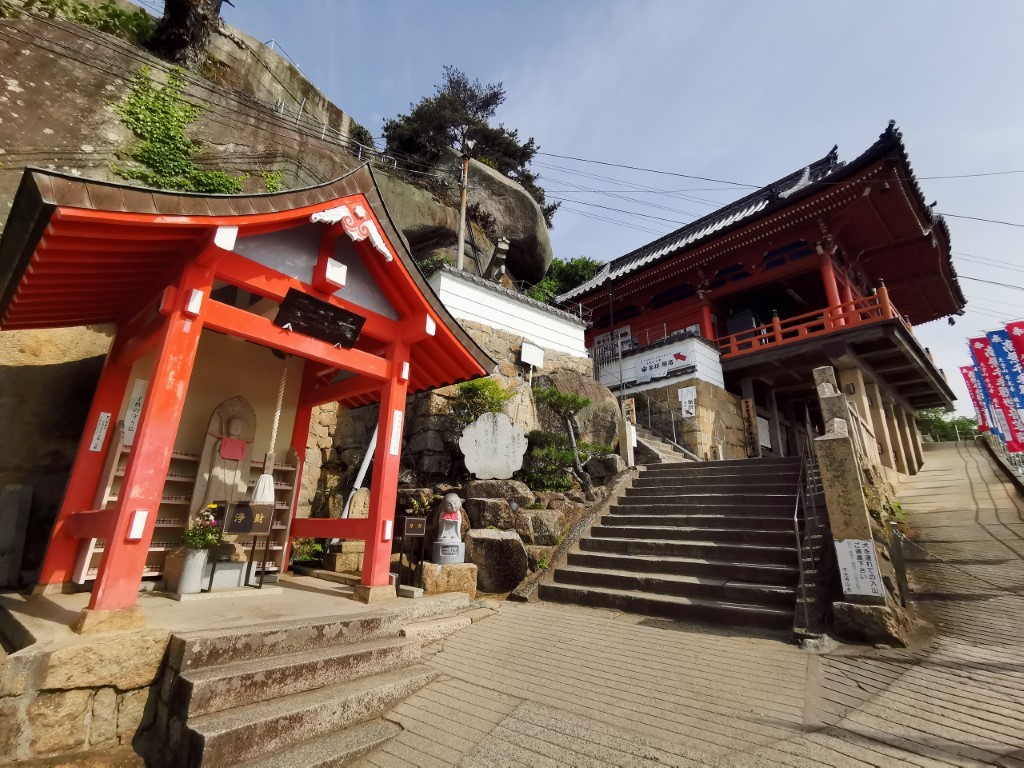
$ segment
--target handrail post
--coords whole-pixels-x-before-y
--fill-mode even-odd
[[[781,328],[781,324],[777,310],[772,310],[772,322],[774,339],[774,343],[778,344],[782,341]]]
[[[879,280],[878,296],[883,318],[888,319],[892,319],[894,315],[887,289],[883,280]]]
[[[677,443],[678,442],[676,434],[675,419],[675,415],[674,411],[670,411],[673,438],[673,442]]]

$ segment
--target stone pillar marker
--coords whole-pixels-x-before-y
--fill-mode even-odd
[[[837,627],[842,632],[868,639],[872,642],[906,642],[906,618],[895,605],[889,604],[879,565],[878,551],[866,502],[856,447],[850,434],[849,411],[846,419],[839,416],[847,406],[845,396],[837,390],[832,368],[815,368],[814,379],[825,422],[825,434],[813,440],[845,599],[833,604]]]

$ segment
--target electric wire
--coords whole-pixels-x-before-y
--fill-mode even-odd
[[[983,279],[964,275],[957,275],[958,279],[972,281],[1010,289],[1024,291],[1024,286],[1022,286]]]

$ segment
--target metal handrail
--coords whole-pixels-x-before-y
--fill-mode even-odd
[[[795,497],[793,520],[794,531],[797,551],[801,590],[803,595],[803,605],[805,617],[805,628],[810,632],[810,623],[807,593],[807,585],[803,560],[803,551],[799,521],[799,513],[804,494],[804,479],[806,472],[806,462],[802,461],[800,466]],[[812,565],[813,563],[813,545],[811,549]]]
[[[703,461],[703,459],[677,442],[677,436],[675,424],[676,415],[673,410],[650,398],[647,394],[628,385],[622,385],[620,389],[620,395],[628,391],[643,398],[647,404],[648,421],[647,428],[659,437],[669,443],[680,452],[696,461]],[[652,404],[668,413],[671,419],[672,431],[671,439],[660,430],[654,427],[651,417],[651,408]],[[679,416],[680,420],[684,418]]]

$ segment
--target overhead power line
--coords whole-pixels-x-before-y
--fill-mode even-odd
[[[1020,228],[1024,228],[1024,223],[1019,223],[996,220],[985,218],[954,214],[942,212],[939,215],[956,218],[1003,225]]]
[[[622,164],[543,152],[538,152],[539,155],[595,164],[663,175],[692,179],[759,190],[760,186],[694,175]]]
[[[1024,286],[1002,283],[964,275],[957,275],[958,279],[967,280],[1015,290],[1019,290],[1024,291]]]

